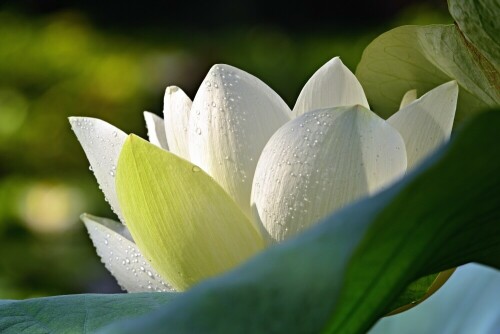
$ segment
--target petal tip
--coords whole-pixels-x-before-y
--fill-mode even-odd
[[[165,94],[167,94],[171,95],[179,91],[180,90],[181,90],[178,86],[172,85],[173,86],[168,86],[165,91]]]

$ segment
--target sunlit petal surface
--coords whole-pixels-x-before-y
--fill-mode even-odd
[[[403,140],[398,132],[375,114],[362,106],[354,106],[313,111],[298,117],[278,130],[266,146],[258,164],[252,190],[252,202],[255,217],[260,221],[271,238],[280,241],[304,229],[333,211],[365,195],[371,194],[386,186],[403,175],[406,169],[406,154]]]
[[[256,165],[263,148],[269,139],[278,128],[290,119],[290,110],[283,100],[269,87],[259,79],[243,71],[229,65],[215,65],[209,72],[196,95],[191,111],[189,132],[190,157],[192,162],[199,166],[217,181],[234,199],[246,214],[250,216],[250,197],[251,187]]]

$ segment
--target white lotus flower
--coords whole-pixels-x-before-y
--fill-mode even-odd
[[[212,177],[231,197],[246,217],[257,225],[270,242],[281,241],[295,234],[336,210],[355,200],[383,189],[403,175],[449,137],[454,119],[458,90],[456,81],[443,84],[417,99],[414,90],[407,93],[403,99],[400,110],[386,121],[371,111],[360,83],[338,58],[334,58],[323,66],[311,77],[302,90],[293,110],[267,85],[252,75],[228,65],[216,65],[212,67],[192,102],[182,90],[176,87],[167,87],[164,103],[164,120],[151,113],[144,113],[150,142],[197,165]],[[82,215],[101,260],[127,291],[165,290],[172,287],[183,290],[186,286],[178,283],[183,273],[162,271],[144,258],[126,227],[113,221]],[[98,119],[72,117],[70,121],[77,136],[83,147],[100,186],[112,208],[123,222],[123,217],[115,187],[115,171],[119,155],[127,135],[118,129]],[[180,230],[172,245],[198,245],[200,240],[182,240],[195,238]],[[261,245],[248,246],[252,254],[260,249]],[[225,247],[224,251],[233,254],[240,250]],[[203,258],[189,259],[195,267]],[[217,271],[229,269],[222,265]],[[219,257],[223,260],[226,255],[221,253]],[[208,272],[200,278],[214,274]],[[228,224],[224,221],[213,224]]]

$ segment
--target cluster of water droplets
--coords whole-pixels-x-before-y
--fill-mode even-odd
[[[233,170],[234,174],[239,176],[239,182],[244,183],[248,182],[248,165],[256,165],[253,157],[243,157],[237,154],[244,150],[244,146],[248,144],[249,140],[245,131],[246,127],[241,124],[248,121],[248,112],[247,108],[240,108],[244,98],[239,93],[240,87],[243,83],[240,74],[224,66],[214,66],[209,73],[200,87],[206,91],[205,97],[210,95],[211,99],[206,99],[203,105],[195,104],[191,113],[191,117],[198,117],[199,121],[195,122],[199,125],[194,129],[194,133],[199,136],[206,131],[210,131],[217,132],[221,139],[231,143],[231,146],[223,146],[227,150],[223,152],[216,152],[220,155],[213,157],[212,163],[223,165],[227,168]]]
[[[324,161],[323,156],[328,153],[328,147],[325,147],[325,141],[329,140],[332,126],[339,114],[326,110],[305,113],[280,129],[277,136],[272,138],[265,150],[265,157],[271,157],[266,164],[258,167],[253,192],[260,195],[255,196],[260,218],[268,230],[274,230],[273,235],[279,235],[284,238],[301,230],[322,217],[325,210],[317,203],[324,203],[324,197],[330,197],[335,188],[333,186],[335,181],[329,177],[335,168],[335,164],[326,165],[318,161]]]
[[[100,257],[102,262],[105,266],[113,275],[123,289],[129,292],[141,292],[154,291],[159,292],[174,291],[156,272],[145,258],[141,254],[136,244],[124,236],[102,225],[95,223],[87,224],[89,234]]]
[[[118,202],[116,195],[114,181],[117,170],[117,161],[126,136],[121,130],[115,128],[111,125],[97,119],[87,118],[72,118],[71,123],[72,129],[77,135],[90,163],[89,170],[93,172],[98,182],[99,187],[103,192],[105,197],[105,201],[109,203],[112,209],[122,222],[124,222],[121,213],[118,209]]]

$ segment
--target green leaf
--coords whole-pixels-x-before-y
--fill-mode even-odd
[[[160,310],[141,318],[116,324],[102,332],[107,333],[159,333],[168,328],[171,333],[208,333],[277,333],[300,332],[364,333],[381,317],[387,313],[407,286],[418,278],[474,261],[500,268],[500,177],[500,157],[497,151],[500,144],[500,112],[496,110],[478,116],[453,138],[450,143],[438,151],[418,168],[393,186],[373,197],[364,199],[342,210],[293,239],[272,247],[228,274],[203,282]]]
[[[161,276],[165,280],[178,291],[184,290],[201,280],[231,269],[263,248],[265,243],[256,226],[252,224],[227,193],[209,176],[197,166],[138,137],[131,135],[126,141],[122,149],[118,163],[116,177],[116,188],[121,209],[131,235],[142,253]]]
[[[140,315],[151,311],[171,301],[178,294],[174,293],[137,293],[133,294],[118,294],[100,295],[94,294],[61,296],[57,297],[39,298],[22,301],[0,300],[0,332],[4,334],[15,334],[28,333],[32,334],[43,333],[93,333],[102,327],[114,321]]]
[[[496,0],[448,0],[450,13],[461,31],[470,43],[472,43],[497,69],[500,68],[500,2]]]
[[[381,319],[369,334],[410,334],[433,333],[476,334],[497,333],[500,325],[500,309],[497,304],[500,299],[500,271],[474,264],[469,264],[459,268],[446,285],[433,295],[426,302],[411,310],[397,315]]]
[[[426,276],[418,279],[410,284],[398,298],[389,308],[390,312],[387,315],[392,315],[400,313],[412,308],[425,300],[438,290],[451,276],[455,270],[455,268],[439,273]]]
[[[397,111],[403,96],[409,89],[417,89],[419,96],[440,84],[452,80],[456,80],[460,86],[456,120],[461,121],[467,116],[478,112],[488,106],[495,106],[500,104],[500,75],[497,69],[468,42],[454,25],[431,25],[429,26],[404,26],[396,28],[377,37],[364,51],[356,71],[356,75],[364,88],[373,110],[383,117],[387,117]]]

